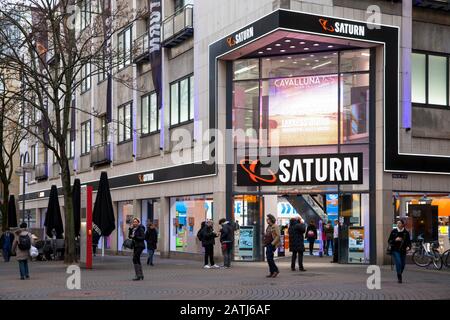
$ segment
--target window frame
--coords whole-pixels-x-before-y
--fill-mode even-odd
[[[157,95],[156,91],[153,91],[141,96],[141,137],[143,137],[155,134],[160,133],[161,128],[160,125],[160,114],[161,110],[158,107],[157,99]],[[152,96],[155,96],[156,102],[155,106],[156,110],[156,129],[152,130],[151,129],[151,102]],[[144,100],[146,97],[148,100],[147,108],[148,106],[147,115],[147,132],[144,132],[143,127],[144,129],[144,116],[143,118]]]
[[[118,53],[119,57],[118,66],[118,70],[119,72],[131,65],[132,65],[132,55],[133,37],[133,33],[132,29],[133,25],[132,23],[126,27],[120,32],[118,33],[117,38]],[[127,54],[126,53],[126,34],[129,30],[130,36],[129,59],[126,59]],[[121,37],[123,37],[123,45],[122,52],[119,50],[121,49],[119,46]],[[128,63],[125,62],[128,60]]]
[[[85,63],[81,68],[81,94],[82,94],[90,90],[91,88],[92,81],[91,76],[92,78],[91,73],[92,67],[90,63]],[[89,65],[89,69],[88,67]]]
[[[411,54],[420,54],[425,55],[425,103],[415,102],[412,99],[412,91],[411,94],[411,105],[414,107],[430,108],[439,109],[450,110],[450,54],[439,52],[428,51],[422,50],[417,50],[413,49]],[[434,56],[445,57],[446,59],[446,105],[438,105],[429,103],[429,56]],[[412,90],[412,86],[413,78],[411,73],[411,92]]]
[[[73,141],[70,140],[70,136],[71,128],[68,128],[66,136],[66,155],[70,161],[70,159],[74,159],[75,155],[75,140]]]
[[[194,86],[191,86],[191,81],[194,81],[194,73],[185,76],[174,81],[169,84],[170,106],[170,117],[169,128],[172,128],[184,125],[193,122],[195,117],[195,113],[193,111],[191,114],[191,108],[194,110],[195,103],[194,99],[191,99],[191,95],[194,96],[194,92],[191,92],[191,89],[194,90]],[[187,79],[187,93],[188,91],[187,100],[187,104],[188,108],[187,113],[188,120],[180,121],[181,115],[181,82]],[[177,102],[178,120],[176,123],[172,123],[172,101],[173,103],[172,96],[172,88],[175,84],[177,87]],[[191,101],[194,105],[191,106]],[[195,86],[195,81],[194,84]],[[191,117],[192,114],[192,119]]]
[[[100,131],[101,145],[105,145],[108,141],[108,128],[107,117],[105,113],[104,115],[103,115],[99,117],[100,121]]]
[[[91,1],[87,0],[85,0],[80,3],[80,29],[81,31],[85,30],[88,26],[90,26],[92,19],[92,6]]]
[[[81,156],[87,155],[90,154],[91,144],[91,120],[88,120],[81,123]],[[89,134],[89,139],[87,139],[88,137],[88,132]]]
[[[133,117],[132,119],[133,111],[133,105],[132,101],[128,102],[118,106],[117,113],[118,111],[118,121],[117,140],[117,144],[121,144],[131,142],[133,139]],[[126,107],[129,106],[130,114],[130,128],[125,127],[127,126],[125,124],[126,120]],[[119,113],[120,115],[121,110],[123,110],[123,118],[124,123],[120,123],[119,119],[120,119]],[[122,135],[124,140],[120,140],[121,130],[121,129],[123,130]],[[128,128],[129,132],[130,136],[127,140],[127,136],[126,134]]]

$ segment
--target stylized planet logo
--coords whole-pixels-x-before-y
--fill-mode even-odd
[[[251,161],[249,165],[247,164],[248,160],[243,158],[240,162],[240,164],[242,168],[249,176],[252,181],[257,182],[275,183],[277,179],[276,175],[269,168],[268,170],[272,176],[272,177],[268,179],[257,175],[256,172],[256,167],[259,162],[259,160],[255,160]]]

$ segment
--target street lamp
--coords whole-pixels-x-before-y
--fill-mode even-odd
[[[29,153],[25,153],[25,155],[23,159],[23,164],[21,160],[21,167],[15,170],[15,173],[19,176],[23,176],[23,184],[22,205],[22,223],[25,222],[25,198],[26,178],[26,172],[30,172],[34,169],[33,166],[30,161],[24,162],[27,160],[25,156]]]

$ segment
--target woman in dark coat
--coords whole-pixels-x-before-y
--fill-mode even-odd
[[[153,257],[157,247],[157,240],[158,236],[156,227],[155,226],[152,222],[148,222],[147,229],[145,233],[145,239],[147,243],[147,248],[148,254],[147,265],[153,266]]]
[[[141,224],[139,218],[133,218],[132,225],[129,229],[129,233],[128,237],[133,240],[133,261],[136,277],[132,279],[135,281],[144,279],[141,262],[140,261],[140,257],[145,247],[144,238],[145,240],[145,227]]]
[[[202,246],[205,248],[204,265],[203,269],[218,268],[220,267],[214,263],[214,251],[215,239],[218,235],[214,232],[213,227],[213,223],[209,219],[204,225],[200,232],[200,239],[202,243]],[[208,265],[208,264],[208,259],[210,263],[210,265]]]
[[[314,220],[311,220],[306,230],[307,238],[307,239],[309,243],[309,254],[312,255],[313,255],[314,243],[317,238],[317,228],[316,228]]]
[[[289,236],[289,248],[292,253],[291,268],[292,271],[295,271],[295,263],[298,254],[299,271],[306,271],[303,266],[303,252],[305,251],[304,242],[305,225],[301,219],[301,218],[296,219],[294,218],[290,220],[289,230],[288,228]]]

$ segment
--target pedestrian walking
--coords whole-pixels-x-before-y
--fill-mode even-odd
[[[219,236],[214,232],[213,226],[213,222],[211,220],[207,220],[200,231],[199,237],[205,250],[204,261],[204,269],[216,268],[220,268],[214,261],[214,252],[215,238]],[[209,259],[210,265],[207,264]]]
[[[30,250],[33,243],[33,239],[31,233],[27,231],[27,224],[24,222],[20,224],[20,229],[16,230],[14,239],[12,247],[12,252],[15,252],[17,261],[19,262],[20,278],[22,280],[30,278],[29,274],[28,259],[30,256]]]
[[[307,235],[307,239],[309,243],[309,254],[312,255],[313,255],[314,245],[315,241],[317,238],[317,228],[316,228],[314,220],[310,220],[310,222],[306,230]]]
[[[157,246],[158,235],[156,227],[151,221],[148,221],[147,225],[147,229],[145,233],[145,240],[147,244],[147,250],[148,254],[147,265],[154,266],[153,261],[154,254],[156,250]]]
[[[279,270],[275,263],[274,258],[274,254],[276,250],[280,243],[280,228],[276,223],[276,219],[272,214],[268,214],[266,221],[268,225],[264,237],[264,244],[266,248],[266,258],[268,263],[270,274],[265,277],[270,277],[275,278],[279,274]]]
[[[411,244],[410,233],[406,230],[405,225],[405,220],[401,219],[397,221],[397,227],[392,230],[389,237],[388,244],[391,248],[391,253],[393,257],[395,263],[397,275],[398,283],[402,283],[402,274],[404,270],[406,261],[406,254],[411,248]]]
[[[230,222],[223,218],[219,220],[219,224],[221,225],[220,236],[220,240],[224,259],[224,263],[223,267],[226,268],[230,268],[231,266],[231,260],[232,250],[234,242],[234,233],[235,229],[233,227]]]
[[[336,220],[334,220],[333,234],[333,260],[330,262],[334,263],[337,263],[338,261],[339,240],[339,222],[336,218]]]
[[[14,240],[14,234],[8,230],[7,230],[1,235],[0,240],[0,246],[2,249],[2,253],[4,261],[5,262],[9,262],[12,252],[12,248]]]
[[[334,231],[330,221],[327,221],[323,228],[323,232],[325,235],[325,255],[329,257],[329,253],[330,247],[333,253],[333,233]]]
[[[304,241],[304,236],[306,227],[302,219],[300,217],[291,219],[288,231],[289,235],[289,248],[292,253],[291,262],[291,270],[296,272],[295,263],[298,256],[299,271],[305,271],[303,264],[303,255],[305,250]]]
[[[100,238],[100,236],[94,229],[92,239],[93,255],[96,256],[98,245]]]
[[[140,258],[142,253],[145,248],[145,242],[144,244],[145,236],[145,228],[140,222],[139,218],[134,218],[132,221],[132,225],[130,226],[129,231],[128,238],[133,240],[133,263],[135,271],[135,276],[132,280],[136,281],[144,279]]]

